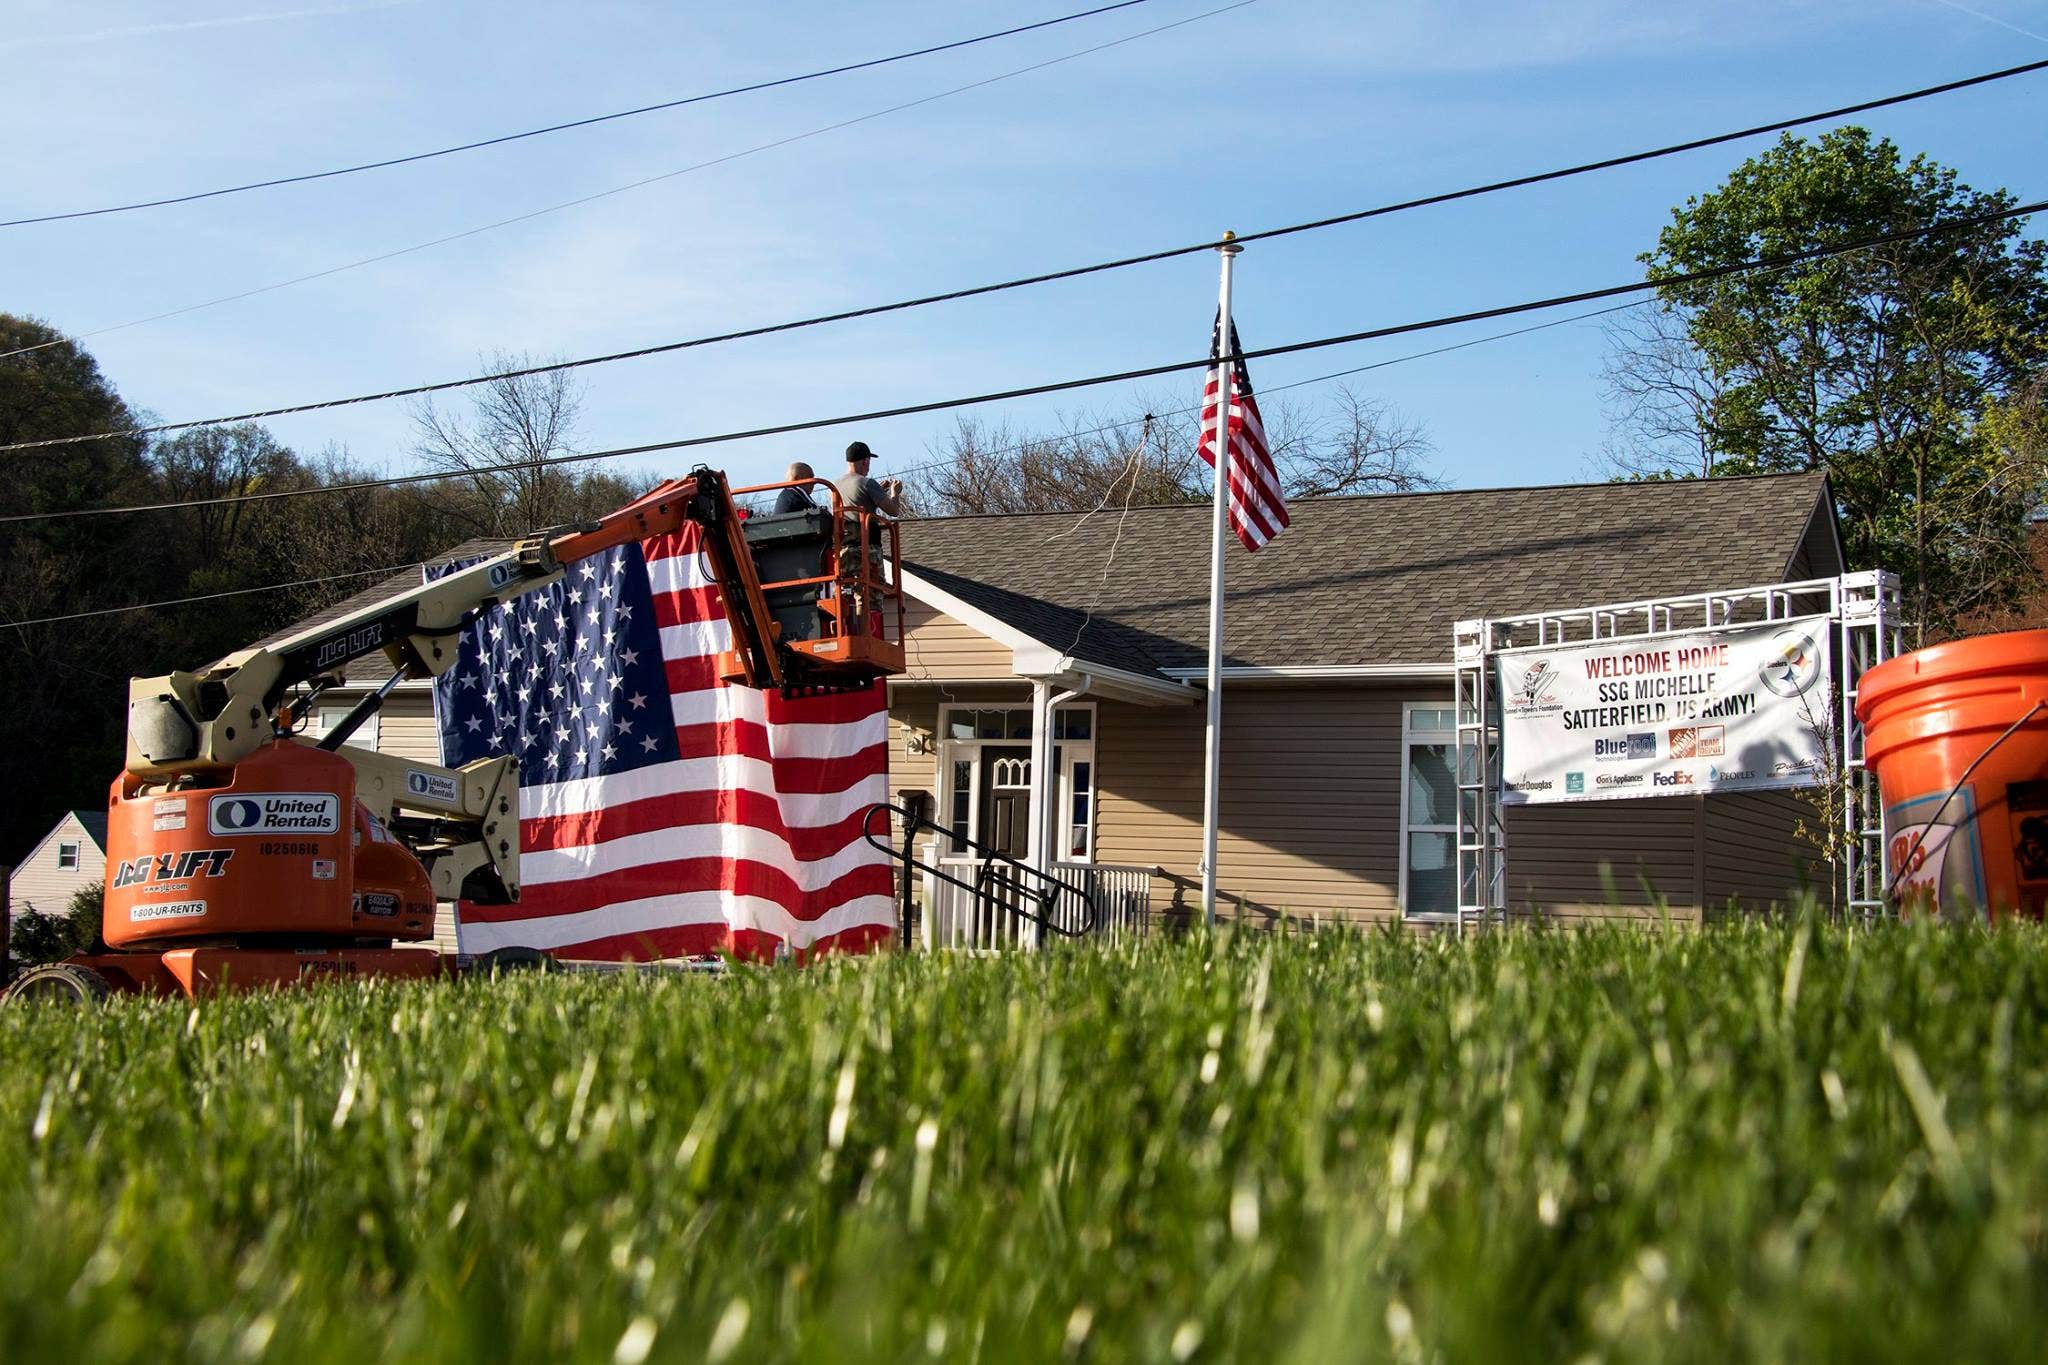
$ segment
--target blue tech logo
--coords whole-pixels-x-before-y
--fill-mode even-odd
[[[1626,738],[1628,747],[1628,756],[1630,760],[1655,759],[1657,751],[1656,737],[1654,733],[1629,733]]]

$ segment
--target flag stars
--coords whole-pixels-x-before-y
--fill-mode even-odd
[[[647,699],[645,695],[636,691],[637,692],[626,700],[635,711],[644,709]]]
[[[603,760],[611,760],[615,758],[617,754],[615,746],[609,743],[602,745],[601,753]]]
[[[657,747],[657,741],[651,736],[645,736],[640,740],[640,744],[644,752],[650,753],[654,752]]]
[[[587,561],[580,565],[580,575],[583,579],[588,580],[593,579],[596,574],[596,566]]]
[[[629,669],[636,664],[639,656],[637,651],[629,647],[620,651],[618,657],[622,668]]]
[[[470,733],[476,733],[482,730],[483,726],[482,718],[476,716],[471,716],[464,720],[463,724]]]
[[[580,587],[574,587],[569,590],[567,594],[567,599],[570,604],[580,606],[583,599],[583,594]]]

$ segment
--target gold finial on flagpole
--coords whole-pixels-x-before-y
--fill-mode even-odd
[[[1237,243],[1235,231],[1226,229],[1216,250],[1222,253],[1233,256],[1240,253],[1243,249],[1241,245]]]

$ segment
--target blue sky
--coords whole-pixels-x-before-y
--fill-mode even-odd
[[[1259,229],[1741,126],[2048,56],[2048,2],[2014,0],[1671,4],[1576,0],[1540,5],[1258,0],[1244,7],[965,93],[425,251],[243,300],[84,339],[130,402],[171,421],[466,375],[489,350],[572,356],[721,331]],[[173,5],[4,0],[0,73],[13,115],[0,218],[96,206],[390,155],[888,53],[1084,8],[1080,0],[995,4],[560,5],[213,0]],[[955,53],[384,171],[137,213],[0,230],[0,306],[79,334],[331,267],[775,141],[1218,8],[1229,0],[1154,0],[1137,8]],[[1042,382],[1200,355],[1215,297],[1215,260],[1204,254],[1081,281],[588,371],[579,446],[634,444]],[[1239,259],[1237,319],[1249,348],[1639,279],[1637,262],[1676,202],[1716,184],[1760,142],[1253,246]],[[1356,382],[1428,431],[1441,476],[1463,487],[1585,478],[1608,427],[1600,399],[1601,331],[1589,322],[1378,370]],[[1956,167],[1968,184],[2042,197],[2046,77],[2035,76],[1868,116],[1868,126]],[[750,481],[797,457],[823,463],[856,434],[881,451],[881,474],[925,462],[953,419],[937,414],[636,461],[627,468],[676,473],[705,458]],[[275,419],[277,435],[306,452],[334,443],[377,468],[410,469],[411,426],[400,403]],[[1498,323],[1255,363],[1260,390],[1513,326]],[[1021,428],[1195,395],[1192,377],[979,410]]]

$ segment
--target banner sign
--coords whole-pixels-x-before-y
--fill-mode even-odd
[[[1504,650],[1495,655],[1502,710],[1501,754],[1504,804],[1538,804],[1815,786],[1825,773],[1832,691],[1828,617],[1817,616],[1690,633]]]

